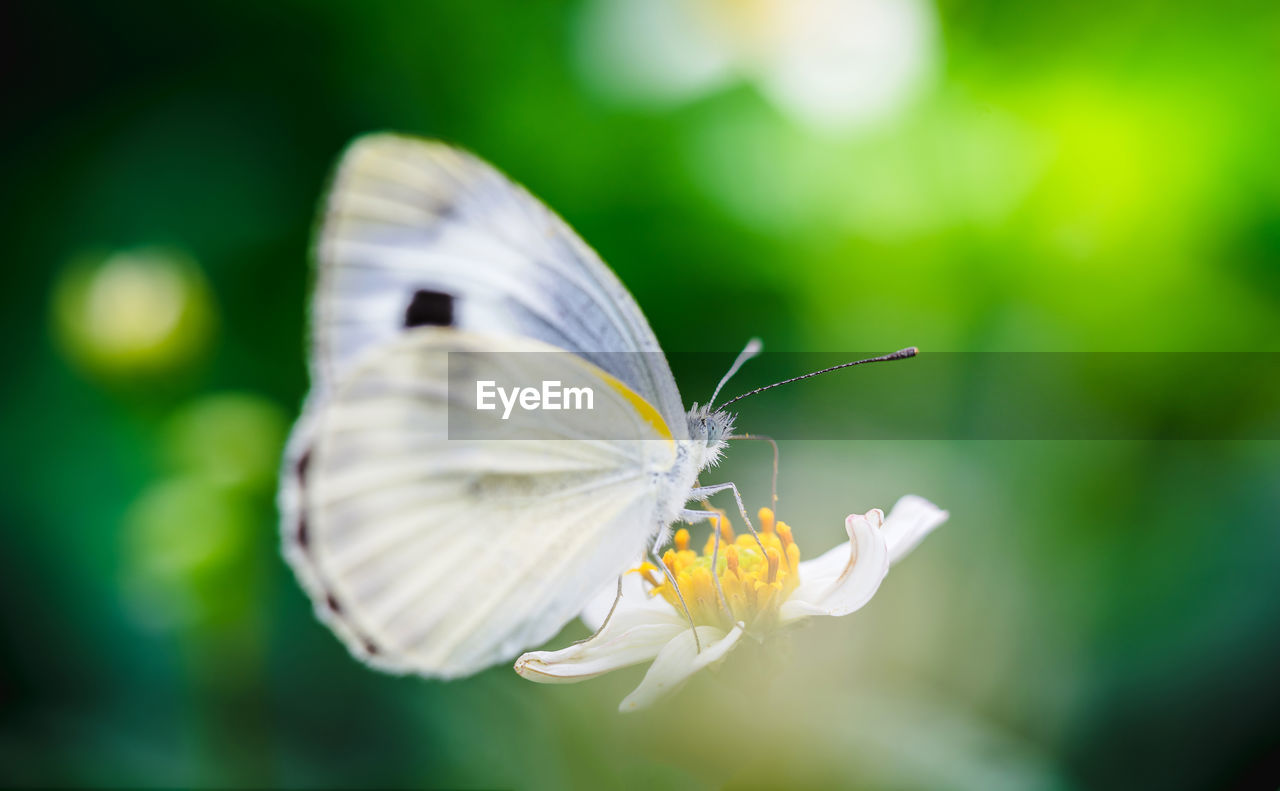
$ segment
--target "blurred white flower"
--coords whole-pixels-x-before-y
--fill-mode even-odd
[[[623,596],[615,602],[615,590],[604,591],[583,611],[582,620],[598,631],[591,638],[557,651],[540,651],[523,654],[515,663],[515,670],[526,679],[544,683],[572,683],[646,661],[653,661],[640,685],[620,703],[620,711],[638,710],[675,689],[697,671],[718,662],[748,633],[760,639],[772,631],[809,617],[848,615],[869,602],[891,567],[948,518],[948,513],[920,496],[901,497],[886,519],[880,508],[846,518],[849,541],[803,563],[788,524],[775,521],[769,509],[760,509],[760,544],[750,535],[734,536],[721,515],[721,545],[717,552],[714,532],[701,556],[688,548],[689,532],[681,530],[663,560],[676,581],[679,595],[653,565],[644,564],[624,578]],[[692,629],[680,603],[682,597],[695,624]]]
[[[937,19],[929,0],[592,0],[585,10],[580,31],[580,48],[584,75],[604,91],[631,101],[668,104],[689,100],[738,79],[752,81],[783,112],[808,127],[839,132],[888,117],[906,105],[927,79],[937,54]]]

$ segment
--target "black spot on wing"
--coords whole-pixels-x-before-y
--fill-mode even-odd
[[[304,550],[308,549],[309,543],[309,535],[305,507],[305,493],[306,479],[312,452],[308,449],[300,455],[295,465],[295,473],[297,477],[300,491],[299,514],[297,526],[296,539],[300,547]]]
[[[361,646],[368,656],[375,656],[380,654],[381,650],[373,640],[362,633],[350,620],[336,597],[331,593],[325,593],[325,604],[331,613],[342,619],[353,632]]]
[[[443,292],[422,289],[415,292],[405,314],[404,327],[432,326],[452,326],[454,322],[453,296]]]
[[[382,652],[370,638],[359,633],[349,621],[347,613],[335,595],[323,588],[329,587],[321,582],[325,605],[329,611],[349,624],[367,655],[374,656]],[[300,512],[297,524],[296,540],[303,551],[308,551],[310,539],[305,508],[305,492],[299,508]],[[307,449],[299,456],[294,469],[300,488],[305,489],[307,475],[311,458],[311,450]]]

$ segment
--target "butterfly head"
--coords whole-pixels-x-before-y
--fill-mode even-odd
[[[700,406],[695,403],[687,416],[690,439],[705,444],[706,449],[703,454],[701,467],[705,468],[716,464],[729,436],[732,434],[735,415],[723,410],[717,410],[710,406]]]

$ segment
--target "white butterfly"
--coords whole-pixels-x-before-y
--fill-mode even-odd
[[[382,134],[357,139],[340,161],[318,233],[316,291],[312,308],[311,392],[287,446],[280,493],[284,554],[324,620],[357,657],[382,670],[448,679],[473,673],[548,640],[602,588],[668,540],[673,521],[700,522],[716,513],[686,508],[688,502],[732,490],[740,515],[751,525],[734,483],[695,487],[698,472],[715,463],[732,431],[733,415],[709,405],[685,411],[666,359],[639,308],[617,278],[559,217],[485,163],[442,143]],[[538,361],[526,377],[591,383],[602,420],[567,424],[566,441],[535,437],[496,440],[449,438],[448,410],[467,396],[448,387],[450,352],[560,352],[554,355],[504,355],[504,364],[513,369]],[[761,346],[752,340],[719,384],[723,385]],[[912,349],[860,362],[910,357]]]
[[[318,269],[312,313],[311,393],[289,441],[279,497],[285,555],[315,605],[316,612],[359,658],[382,670],[445,678],[471,674],[552,637],[599,590],[668,538],[673,521],[699,522],[711,514],[684,506],[734,484],[696,488],[697,473],[716,461],[732,428],[733,416],[707,406],[686,412],[665,357],[639,308],[618,279],[560,218],[478,158],[438,142],[381,134],[357,139],[340,161],[318,233]],[[460,440],[447,438],[448,381],[447,352],[569,351],[561,364],[588,380],[629,427],[556,442],[541,440]],[[760,349],[753,341],[732,370]],[[546,355],[539,355],[539,378],[546,378]]]

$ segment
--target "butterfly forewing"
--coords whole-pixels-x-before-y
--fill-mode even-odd
[[[356,140],[341,160],[326,207],[317,252],[319,268],[313,317],[314,385],[321,392],[359,358],[361,351],[391,338],[413,324],[410,310],[416,300],[449,304],[424,316],[469,331],[530,337],[581,355],[617,378],[654,405],[673,431],[683,432],[683,410],[678,391],[652,330],[629,293],[596,254],[553,212],[494,169],[473,156],[445,144],[383,133]]]

